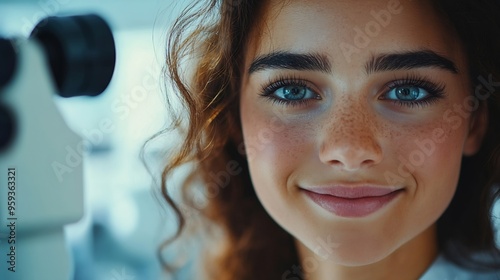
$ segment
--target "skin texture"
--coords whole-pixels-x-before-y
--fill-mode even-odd
[[[261,202],[270,215],[296,239],[303,272],[311,279],[417,279],[429,266],[437,255],[435,223],[451,201],[457,185],[462,155],[473,155],[479,149],[486,124],[483,110],[475,110],[467,101],[471,93],[465,55],[455,34],[426,1],[356,1],[309,1],[269,1],[265,14],[261,16],[247,46],[240,100],[242,130],[252,182]],[[365,184],[402,189],[401,195],[377,212],[361,218],[347,218],[334,215],[311,201],[301,189],[319,185],[341,185],[354,188]],[[365,65],[375,55],[428,49],[454,62],[458,74],[434,66],[366,73]],[[331,71],[264,69],[249,73],[250,64],[258,57],[277,51],[287,51],[295,53],[316,53],[325,56],[331,64]],[[387,99],[388,84],[410,76],[444,86],[444,96],[432,102],[408,106]],[[284,105],[262,95],[262,89],[281,77],[297,80],[306,85],[313,97],[300,104]],[[356,47],[354,26],[364,30],[368,23],[377,21],[370,12],[393,11],[390,21],[374,36],[368,36],[370,42],[365,46]],[[358,51],[349,56],[341,46],[342,41],[355,47]]]

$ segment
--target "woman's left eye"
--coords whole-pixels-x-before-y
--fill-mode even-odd
[[[424,89],[416,86],[408,85],[406,86],[399,86],[395,87],[388,92],[387,93],[384,99],[388,99],[393,100],[404,102],[412,102],[421,100],[429,97],[431,94]]]
[[[435,84],[428,81],[410,77],[405,79],[392,82],[388,85],[387,84],[388,90],[378,99],[385,100],[390,100],[397,104],[397,105],[411,107],[417,105],[421,106],[430,104],[445,96],[445,86],[442,84]]]

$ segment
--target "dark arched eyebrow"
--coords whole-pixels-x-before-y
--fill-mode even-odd
[[[248,70],[249,74],[266,69],[280,69],[303,70],[322,71],[320,72],[331,73],[331,64],[328,58],[324,55],[316,53],[307,53],[303,54],[284,51],[280,51],[274,52],[265,55],[259,56],[253,61]]]
[[[425,67],[435,67],[449,71],[454,74],[458,74],[458,70],[454,62],[449,59],[430,50],[422,50],[420,51],[413,51],[400,53],[382,54],[374,56],[369,60],[365,67],[366,73],[370,74],[374,72],[397,70],[406,70]]]
[[[397,53],[380,54],[372,56],[365,66],[365,70],[368,75],[374,72],[402,70],[408,70],[418,68],[432,67],[446,70],[454,74],[458,74],[458,69],[453,61],[431,50],[421,50],[419,51],[412,51]],[[326,55],[318,53],[293,53],[286,51],[279,51],[259,56],[253,61],[248,70],[249,74],[264,70],[273,69],[307,70],[331,73],[332,69],[331,63]]]

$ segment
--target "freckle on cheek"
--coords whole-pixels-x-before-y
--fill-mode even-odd
[[[400,137],[402,133],[400,129],[399,128],[395,129],[394,125],[388,124],[389,123],[384,123],[375,127],[377,127],[377,132],[385,139],[392,139]]]
[[[307,132],[303,129],[293,128],[295,127],[291,127],[284,130],[287,132],[277,134],[277,136],[273,144],[275,149],[279,150],[281,153],[285,153],[288,159],[297,160],[304,155],[299,151],[305,146],[307,141],[306,136]]]

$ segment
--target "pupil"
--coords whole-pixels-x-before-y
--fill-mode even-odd
[[[399,99],[407,101],[412,101],[417,99],[419,95],[419,88],[417,87],[402,87],[397,89],[396,94]]]
[[[290,87],[285,87],[284,90],[284,97],[288,99],[294,100],[303,99],[305,95],[305,89],[301,87],[292,86]]]

